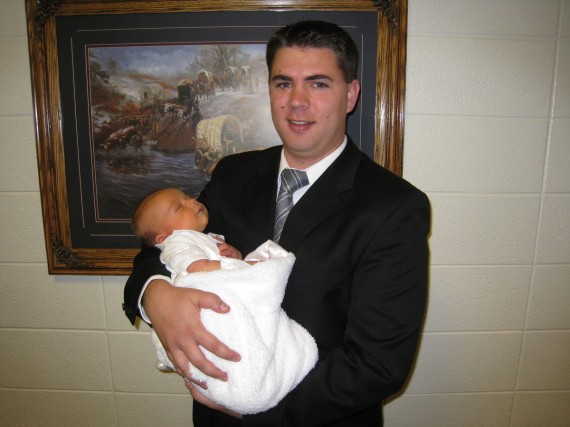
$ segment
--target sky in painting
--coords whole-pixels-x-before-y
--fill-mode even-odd
[[[163,44],[159,45],[139,45],[103,46],[91,47],[90,51],[104,68],[108,65],[110,60],[114,60],[118,68],[122,71],[132,70],[145,74],[159,76],[174,76],[179,75],[181,71],[185,70],[188,64],[194,61],[198,54],[201,45],[193,44],[174,44],[168,45]],[[250,54],[252,58],[265,55],[265,44],[240,44],[241,50]]]

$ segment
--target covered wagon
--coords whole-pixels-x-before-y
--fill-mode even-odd
[[[226,155],[235,153],[239,151],[243,144],[243,138],[241,126],[237,118],[232,115],[222,115],[211,118],[202,120],[197,124],[196,131],[196,147],[195,162],[198,167],[207,172],[211,172],[217,161]]]

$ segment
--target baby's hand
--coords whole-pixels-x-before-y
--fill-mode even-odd
[[[220,255],[227,258],[242,259],[242,256],[240,251],[239,251],[234,247],[225,242],[222,242],[218,244],[218,248],[220,252]]]

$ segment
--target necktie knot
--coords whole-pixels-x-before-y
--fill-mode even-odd
[[[274,234],[273,239],[275,242],[279,242],[286,218],[293,206],[293,193],[299,189],[309,184],[306,172],[299,170],[285,168],[281,173],[281,182],[276,205],[276,213],[274,227]]]
[[[281,173],[281,182],[280,193],[285,192],[292,194],[299,189],[307,185],[308,183],[308,178],[306,172],[301,170],[291,169],[285,168]]]

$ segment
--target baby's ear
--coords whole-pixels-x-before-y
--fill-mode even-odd
[[[160,244],[169,236],[165,233],[161,233],[157,235],[155,239],[156,243]]]

